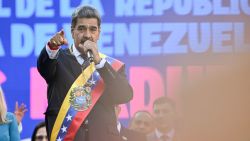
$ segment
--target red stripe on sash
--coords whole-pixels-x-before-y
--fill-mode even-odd
[[[83,111],[77,112],[77,113],[73,119],[71,125],[70,124],[68,131],[67,129],[67,133],[64,138],[65,141],[72,141],[74,138],[80,126],[86,118],[89,113],[92,109],[103,92],[104,88],[103,80],[101,79],[93,90],[92,95],[92,99],[93,97],[92,102],[93,102],[91,107],[85,111]]]

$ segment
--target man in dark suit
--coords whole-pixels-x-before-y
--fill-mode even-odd
[[[72,94],[71,88],[74,87],[75,83],[81,74],[84,74],[86,67],[90,66],[88,53],[92,54],[93,63],[98,74],[104,82],[102,94],[101,95],[82,123],[77,131],[73,136],[75,141],[118,141],[120,138],[117,128],[116,116],[115,114],[114,105],[125,103],[129,102],[132,99],[133,95],[132,89],[127,80],[126,81],[125,68],[123,64],[119,69],[115,70],[108,61],[108,60],[100,55],[98,50],[97,43],[99,38],[101,21],[99,13],[93,7],[87,6],[80,6],[72,13],[71,32],[74,43],[71,47],[64,49],[59,48],[62,45],[67,44],[67,40],[64,36],[64,31],[62,30],[55,34],[49,41],[42,51],[38,59],[38,68],[39,72],[46,81],[48,85],[47,96],[48,102],[48,106],[45,114],[46,126],[48,134],[51,140],[67,140],[57,136],[51,139],[51,137],[54,133],[54,125],[56,130],[59,134],[62,129],[62,131],[72,135],[68,129],[71,127],[60,126],[57,130],[55,124],[75,119],[68,114],[62,121],[60,113],[65,101],[68,91]],[[74,99],[78,102],[84,101],[81,96],[79,99]],[[83,80],[87,79],[86,76],[83,75]],[[74,93],[73,94],[77,95],[80,93]],[[69,108],[73,108],[71,104]],[[88,88],[83,90],[89,90]],[[81,93],[86,91],[80,91]]]
[[[177,128],[177,117],[175,105],[175,102],[169,98],[165,96],[163,97],[161,97],[155,100],[153,104],[153,110],[154,120],[156,125],[156,129],[152,132],[148,134],[147,139],[149,141],[178,141],[176,134]]]

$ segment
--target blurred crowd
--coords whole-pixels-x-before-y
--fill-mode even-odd
[[[128,128],[126,128],[121,125],[120,129],[120,133],[122,137],[123,140],[140,141],[174,141],[178,140],[178,133],[179,127],[178,123],[179,123],[176,109],[176,105],[174,101],[166,96],[164,96],[156,99],[153,103],[153,112],[151,113],[148,111],[143,110],[139,111],[136,112],[131,119],[129,123]],[[118,116],[120,110],[120,106],[115,106],[116,110]],[[119,122],[118,120],[118,124],[119,126]]]
[[[250,70],[249,57],[245,57],[243,61],[236,61],[227,65],[223,71],[219,73],[207,74],[207,76],[194,82],[183,85],[179,92],[180,98],[178,101],[178,112],[177,109],[177,103],[167,96],[163,96],[155,99],[153,103],[152,112],[143,110],[135,112],[130,120],[128,125],[124,126],[119,120],[119,114],[121,110],[121,106],[116,104],[115,108],[117,119],[117,130],[120,132],[121,140],[136,141],[219,141],[249,141],[250,139],[250,86]],[[19,134],[22,130],[22,119],[27,109],[23,102],[20,106],[17,102],[14,113],[7,112],[7,109],[2,89],[0,89],[0,141],[17,141],[21,139]],[[35,128],[31,140],[34,141],[47,141],[48,139],[46,131],[45,123],[41,121]]]

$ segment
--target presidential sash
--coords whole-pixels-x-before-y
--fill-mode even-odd
[[[71,86],[67,93],[65,98],[60,109],[53,127],[50,139],[52,141],[72,141],[74,138],[79,128],[86,118],[94,106],[95,104],[102,94],[104,90],[104,83],[101,77],[95,68],[95,67],[94,63],[91,63],[77,78]],[[107,61],[112,67],[116,71],[120,69],[122,67],[123,63],[117,60],[107,56],[103,54],[100,54],[101,58],[103,58],[107,60]]]

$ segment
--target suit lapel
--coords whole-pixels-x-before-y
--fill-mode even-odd
[[[67,66],[69,66],[71,71],[74,76],[75,77],[79,76],[79,75],[82,71],[81,66],[76,59],[77,58],[73,55],[71,53],[69,49],[66,50],[66,55],[69,57],[66,57],[70,59],[66,62],[68,63]]]

